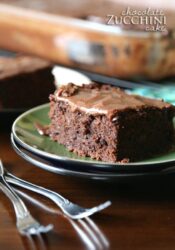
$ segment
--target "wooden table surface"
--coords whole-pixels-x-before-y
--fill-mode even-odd
[[[59,209],[46,199],[29,192],[30,196],[41,202],[52,211],[47,211],[25,199],[26,203],[34,217],[44,224],[50,223],[54,223],[54,230],[43,237],[36,237],[31,239],[20,236],[15,227],[15,218],[13,208],[7,198],[1,192],[0,207],[0,250],[46,249],[50,250],[63,249],[112,249],[121,250],[125,249],[130,250],[140,250],[144,249],[155,250],[159,249],[175,250],[175,175],[160,179],[153,179],[133,180],[114,183],[93,181],[87,181],[66,176],[57,175],[40,169],[26,162],[13,151],[10,141],[10,129],[4,128],[0,125],[0,155],[6,168],[16,175],[27,180],[58,192],[80,205],[90,207],[109,199],[112,201],[112,206],[100,213],[91,217],[91,221],[73,221],[69,220],[61,214]]]

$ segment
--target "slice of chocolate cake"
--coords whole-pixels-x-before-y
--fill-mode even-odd
[[[14,54],[0,53],[0,111],[6,110],[25,109],[47,102],[49,93],[54,92],[55,88],[53,81],[53,77],[51,73],[52,66],[50,62],[37,58],[29,56]]]
[[[50,110],[51,126],[50,124],[49,134],[52,139],[66,146],[68,150],[72,151],[81,156],[90,156],[91,158],[108,162],[114,162],[121,161],[125,162],[141,160],[154,155],[170,150],[173,144],[174,136],[173,122],[172,121],[175,114],[175,107],[160,100],[156,100],[128,94],[118,88],[107,85],[103,85],[91,84],[80,87],[73,84],[69,84],[66,86],[62,87],[50,96],[51,105]]]

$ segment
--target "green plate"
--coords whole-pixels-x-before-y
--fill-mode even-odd
[[[120,170],[125,171],[129,169],[130,171],[134,170],[138,170],[151,171],[160,169],[168,166],[172,166],[175,162],[175,151],[160,155],[159,157],[152,158],[145,161],[136,162],[123,164],[117,163],[108,163],[100,161],[95,161],[88,157],[79,157],[78,155],[68,151],[64,146],[52,141],[49,137],[40,135],[34,125],[37,122],[43,125],[48,125],[50,122],[48,115],[49,109],[49,104],[45,104],[34,108],[24,113],[17,118],[14,123],[12,127],[12,132],[15,139],[20,145],[31,152],[43,157],[48,158],[52,160],[76,165],[79,164],[81,165],[98,168],[109,171],[113,171]]]

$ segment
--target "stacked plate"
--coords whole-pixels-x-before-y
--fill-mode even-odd
[[[93,160],[87,157],[80,157],[73,153],[68,151],[64,146],[53,141],[47,136],[41,135],[36,128],[36,124],[48,125],[50,121],[48,117],[49,108],[49,104],[45,104],[32,109],[19,116],[14,123],[12,129],[11,141],[15,151],[22,157],[36,166],[55,173],[74,176],[94,179],[109,180],[128,177],[153,176],[161,175],[173,172],[175,169],[175,151],[173,151],[155,158],[149,159],[145,161],[124,164],[116,163],[109,163]]]

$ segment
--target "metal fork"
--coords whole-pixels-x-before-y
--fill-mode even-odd
[[[46,226],[41,225],[40,223],[33,218],[22,200],[19,197],[13,189],[6,181],[4,177],[5,172],[2,164],[2,162],[0,159],[0,189],[3,191],[13,204],[16,216],[16,225],[19,232],[24,235],[34,235],[36,234],[45,233],[51,230],[53,227],[51,224]]]
[[[62,210],[64,214],[73,219],[81,219],[89,216],[106,208],[111,205],[111,201],[108,201],[92,208],[84,208],[78,205],[71,202],[70,201],[59,194],[53,191],[34,184],[21,179],[13,175],[6,170],[5,171],[5,177],[8,182],[13,184],[35,192],[45,196],[50,199]]]

